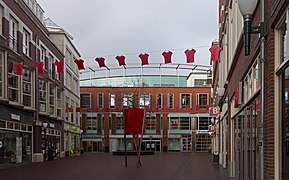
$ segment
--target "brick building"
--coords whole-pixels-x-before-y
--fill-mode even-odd
[[[146,109],[143,141],[141,147],[143,151],[153,151],[157,152],[178,151],[189,152],[194,150],[199,152],[204,151],[208,151],[210,147],[210,137],[208,131],[210,120],[209,110],[211,95],[211,87],[203,82],[200,84],[198,80],[193,80],[199,87],[186,87],[187,82],[186,78],[179,77],[184,81],[176,83],[178,81],[166,81],[166,79],[179,78],[170,76],[166,77],[162,76],[162,85],[160,88],[160,82],[155,82],[156,76],[146,76],[147,79],[151,79],[155,86],[147,81],[145,86],[138,86],[130,87],[120,86],[116,87],[108,86],[81,86],[80,91],[81,91],[82,125],[83,131],[82,140],[85,151],[100,151],[111,152],[124,150],[124,134],[122,109],[130,107],[140,107]],[[128,150],[132,150],[132,136],[128,136]],[[96,82],[93,80],[84,80],[81,84],[87,84],[88,81]],[[166,82],[173,86],[164,86]],[[183,84],[183,87],[176,86],[176,84]],[[207,82],[207,74],[203,78]],[[121,80],[114,80],[114,82],[120,82]]]
[[[252,16],[252,23],[253,27],[258,27],[261,21],[268,23],[268,35],[264,38],[260,38],[260,34],[251,34],[250,42],[251,46],[249,53],[245,55],[244,45],[247,45],[243,38],[243,18],[239,10],[237,1],[220,1],[220,39],[219,44],[222,49],[220,53],[220,60],[214,63],[214,90],[215,104],[219,104],[222,110],[217,123],[220,128],[220,146],[219,150],[220,156],[219,162],[222,167],[228,170],[230,176],[239,179],[289,179],[288,136],[288,62],[288,1],[282,0],[259,0]],[[223,88],[224,94],[218,96],[217,92]]]

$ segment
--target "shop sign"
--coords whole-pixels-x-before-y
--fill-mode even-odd
[[[209,110],[210,116],[217,116],[219,113],[219,107],[218,106],[216,107],[210,107]]]
[[[49,127],[51,128],[55,128],[55,124],[51,123],[49,123]]]
[[[78,126],[72,125],[70,129],[73,131],[77,131],[77,127]]]
[[[12,114],[11,112],[11,119],[14,120],[20,121],[20,115]]]

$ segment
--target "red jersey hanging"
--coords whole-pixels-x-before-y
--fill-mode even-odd
[[[42,62],[36,62],[35,64],[36,68],[37,66],[38,74],[44,74],[44,71],[43,66],[44,68],[44,63]]]
[[[21,63],[19,64],[14,64],[14,68],[15,68],[17,76],[18,75],[22,75],[22,64]]]
[[[195,49],[188,49],[185,51],[187,62],[188,63],[193,63],[194,61],[194,55],[196,51]]]
[[[143,125],[144,117],[144,113],[145,113],[144,109],[138,108],[129,108],[124,110],[125,128],[126,133],[138,134],[142,134]]]
[[[161,54],[163,55],[165,62],[165,64],[173,62],[171,60],[171,57],[173,53],[170,51],[166,51]]]
[[[84,67],[84,60],[81,59],[73,61],[76,63],[79,70],[80,70],[84,69],[82,70],[86,69]]]
[[[149,55],[146,53],[144,54],[140,54],[139,57],[141,59],[142,63],[141,65],[148,65],[149,63],[148,64],[148,59]]]
[[[54,63],[57,67],[57,72],[59,73],[63,73],[64,71],[64,62],[62,61],[55,61],[55,63]]]
[[[219,60],[219,53],[221,49],[219,46],[214,46],[209,49],[209,50],[211,53],[211,61],[214,61]]]
[[[105,58],[101,57],[98,57],[95,59],[98,63],[100,68],[102,67],[106,67],[104,60],[105,62]]]
[[[115,58],[118,60],[119,66],[126,65],[125,62],[125,56],[120,55],[122,56],[116,56]]]

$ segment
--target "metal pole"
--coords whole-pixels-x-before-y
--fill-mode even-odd
[[[260,109],[261,113],[260,132],[260,145],[261,143],[260,150],[260,172],[261,170],[260,178],[263,179],[264,179],[264,128],[263,130],[264,122],[264,98],[265,88],[264,83],[265,85],[264,75],[264,71],[265,65],[264,67],[265,49],[265,37],[261,37],[261,52],[260,56],[261,68],[261,105]],[[265,18],[265,0],[261,0],[261,22],[264,22]]]

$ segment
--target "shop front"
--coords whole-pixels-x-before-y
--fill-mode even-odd
[[[33,126],[20,123],[2,120],[0,120],[0,163],[16,163],[29,162],[31,161],[32,147],[32,127]]]

